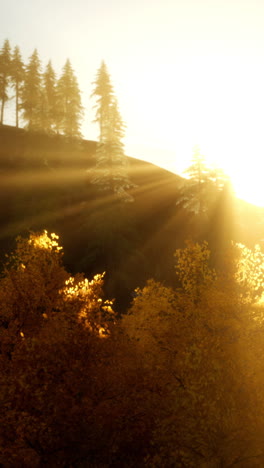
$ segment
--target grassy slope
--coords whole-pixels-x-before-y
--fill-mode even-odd
[[[90,175],[95,162],[94,157],[96,142],[90,141],[72,142],[58,135],[50,136],[39,133],[29,133],[21,129],[4,126],[0,128],[0,220],[1,226],[0,255],[11,249],[18,234],[27,234],[29,230],[39,231],[44,229],[58,233],[65,250],[65,263],[72,272],[82,271],[89,276],[95,273],[106,271],[106,294],[117,298],[117,307],[121,310],[125,308],[131,299],[133,289],[151,277],[171,283],[175,281],[173,259],[173,253],[177,247],[181,246],[187,237],[201,238],[208,237],[215,245],[227,229],[224,202],[220,200],[209,221],[201,227],[195,218],[175,204],[182,181],[180,177],[156,166],[133,158],[129,158],[129,175],[137,187],[131,191],[135,202],[121,205],[111,196],[99,196],[94,186],[90,184]],[[237,228],[237,239],[250,244],[262,236],[261,212],[250,205],[236,202],[236,216],[232,218]]]

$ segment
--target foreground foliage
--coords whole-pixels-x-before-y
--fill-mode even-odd
[[[152,280],[138,293],[128,315],[123,318],[123,326],[131,338],[137,341],[144,365],[150,379],[156,382],[160,389],[160,403],[153,435],[153,451],[147,459],[147,466],[164,467],[226,467],[237,466],[244,467],[263,466],[264,461],[263,444],[264,428],[263,424],[264,399],[262,393],[264,367],[260,357],[264,351],[263,334],[263,307],[254,305],[260,291],[260,284],[263,280],[263,255],[258,248],[253,252],[241,246],[231,246],[226,255],[226,265],[224,271],[217,273],[210,265],[210,254],[206,242],[201,245],[187,242],[186,249],[176,250],[177,263],[176,267],[182,286],[179,290],[174,290]]]
[[[172,289],[150,279],[144,288],[136,291],[129,313],[120,320],[116,316],[110,302],[102,300],[103,275],[98,275],[90,282],[81,275],[71,277],[62,266],[62,252],[56,236],[45,233],[18,240],[16,251],[8,259],[0,285],[0,464],[5,467],[71,466],[78,467],[127,467],[131,466],[174,467],[260,467],[264,465],[263,440],[264,431],[263,364],[263,309],[261,302],[263,279],[263,255],[257,247],[254,252],[241,246],[231,246],[225,257],[221,271],[215,271],[211,264],[208,245],[188,242],[185,248],[176,251],[176,271],[182,287]]]
[[[126,453],[127,460],[137,446],[137,457],[144,449],[144,441],[152,420],[151,414],[145,419],[146,409],[141,388],[145,379],[142,373],[134,351],[114,327],[115,317],[111,304],[102,300],[102,276],[97,276],[90,282],[80,275],[73,278],[68,275],[61,264],[61,253],[55,235],[49,236],[45,233],[41,235],[31,235],[28,240],[19,239],[16,253],[10,258],[0,285],[0,347],[0,390],[0,463],[4,466],[34,467],[46,464],[50,466],[108,466],[110,462],[118,466],[120,454]]]

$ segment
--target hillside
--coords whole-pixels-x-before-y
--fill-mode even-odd
[[[82,271],[89,277],[96,273],[106,272],[106,294],[117,299],[117,309],[125,308],[132,297],[134,288],[143,285],[150,276],[171,284],[175,282],[174,261],[173,254],[175,249],[183,245],[186,238],[209,239],[213,253],[224,247],[222,240],[227,234],[242,242],[252,244],[261,239],[263,230],[263,211],[243,202],[222,196],[214,207],[208,219],[200,220],[192,213],[176,204],[183,181],[179,176],[144,161],[129,157],[129,176],[136,186],[131,192],[135,203],[122,203],[109,194],[100,196],[90,181],[95,161],[96,141],[71,141],[59,135],[50,136],[40,133],[31,133],[3,125],[0,129],[0,170],[1,180],[0,195],[1,199],[0,216],[1,229],[0,250],[1,258],[12,249],[17,235],[27,235],[29,231],[40,231],[45,230],[58,233],[65,252],[64,261],[70,272]]]

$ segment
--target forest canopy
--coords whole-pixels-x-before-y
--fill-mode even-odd
[[[170,288],[150,278],[143,288],[138,288],[129,310],[119,317],[115,314],[113,304],[103,298],[103,275],[98,275],[89,281],[81,275],[70,276],[62,264],[63,253],[56,235],[44,232],[17,239],[16,251],[8,257],[0,282],[0,463],[4,466],[71,466],[82,467],[114,466],[245,467],[261,466],[264,462],[263,443],[264,428],[263,367],[263,306],[261,301],[263,290],[263,255],[257,247],[253,252],[241,245],[230,245],[220,271],[213,268],[207,243],[187,242],[186,246],[175,251],[176,273],[181,283]]]

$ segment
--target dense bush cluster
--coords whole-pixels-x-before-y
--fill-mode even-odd
[[[8,258],[0,284],[0,464],[5,467],[133,467],[263,467],[264,401],[262,389],[264,372],[263,308],[261,301],[263,282],[263,255],[259,249],[252,251],[241,246],[231,246],[219,271],[212,269],[208,244],[187,243],[185,248],[176,251],[176,272],[183,285],[179,288],[171,288],[150,279],[144,288],[136,290],[132,305],[122,318],[117,317],[110,302],[103,299],[103,275],[98,275],[90,282],[81,275],[71,277],[62,265],[62,252],[56,236],[45,233],[32,235],[27,239],[18,239],[16,251]]]

